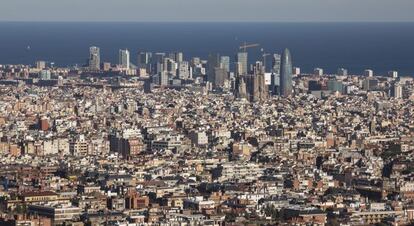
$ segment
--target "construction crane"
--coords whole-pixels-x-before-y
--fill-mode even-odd
[[[249,48],[252,48],[260,46],[261,45],[256,43],[254,44],[247,44],[246,42],[238,48],[241,50],[243,50],[243,52],[247,52],[248,47]]]

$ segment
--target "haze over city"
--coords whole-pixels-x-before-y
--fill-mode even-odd
[[[0,21],[119,21],[142,22],[154,21],[171,22],[207,22],[236,22],[245,21],[256,22],[260,21],[275,22],[339,22],[362,21],[377,22],[414,21],[412,10],[414,6],[414,2],[410,0],[290,0],[168,0],[86,0],[38,0],[34,1],[22,0],[3,0],[0,9]]]

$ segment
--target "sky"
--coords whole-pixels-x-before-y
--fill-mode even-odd
[[[378,22],[414,21],[414,0],[0,0],[0,21],[120,21],[143,22],[244,22],[248,21],[255,22],[265,21],[270,22],[353,22],[361,21]]]

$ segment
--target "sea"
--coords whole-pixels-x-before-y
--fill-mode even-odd
[[[391,70],[399,71],[400,75],[414,76],[414,23],[233,23],[167,23],[103,22],[0,22],[0,64],[33,64],[39,60],[51,62],[58,66],[81,66],[86,64],[90,46],[98,46],[101,50],[101,61],[117,63],[119,49],[130,49],[132,63],[136,62],[138,52],[142,51],[155,52],[184,52],[184,58],[199,57],[206,60],[209,53],[217,53],[233,58],[239,50],[239,46],[245,43],[258,44],[261,46],[248,49],[250,63],[261,60],[264,53],[281,53],[285,48],[289,48],[291,52],[294,66],[301,68],[302,72],[312,72],[316,67],[323,68],[326,73],[335,73],[338,68],[347,68],[350,74],[361,74],[366,69],[372,69],[378,75],[384,75]]]

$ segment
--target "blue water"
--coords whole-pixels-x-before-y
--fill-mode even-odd
[[[285,48],[289,48],[293,56],[294,65],[302,68],[302,71],[309,72],[316,67],[324,68],[328,72],[336,72],[338,67],[346,67],[351,73],[360,74],[365,68],[371,68],[378,74],[384,74],[390,70],[397,70],[403,75],[414,75],[414,23],[38,23],[4,22],[0,24],[0,64],[15,64],[19,63],[32,64],[37,60],[51,61],[61,66],[66,65],[85,64],[89,46],[94,45],[101,47],[101,57],[103,61],[117,62],[119,48],[128,48],[132,54],[132,63],[136,62],[136,52],[141,51],[163,52],[182,51],[187,59],[193,56],[198,56],[205,58],[210,53],[217,52],[225,55],[234,56],[240,44],[244,42],[255,43],[260,43],[262,47],[249,50],[249,60],[252,62],[260,58],[260,48],[264,48],[267,53],[281,52]],[[28,51],[27,46],[32,47]]]

